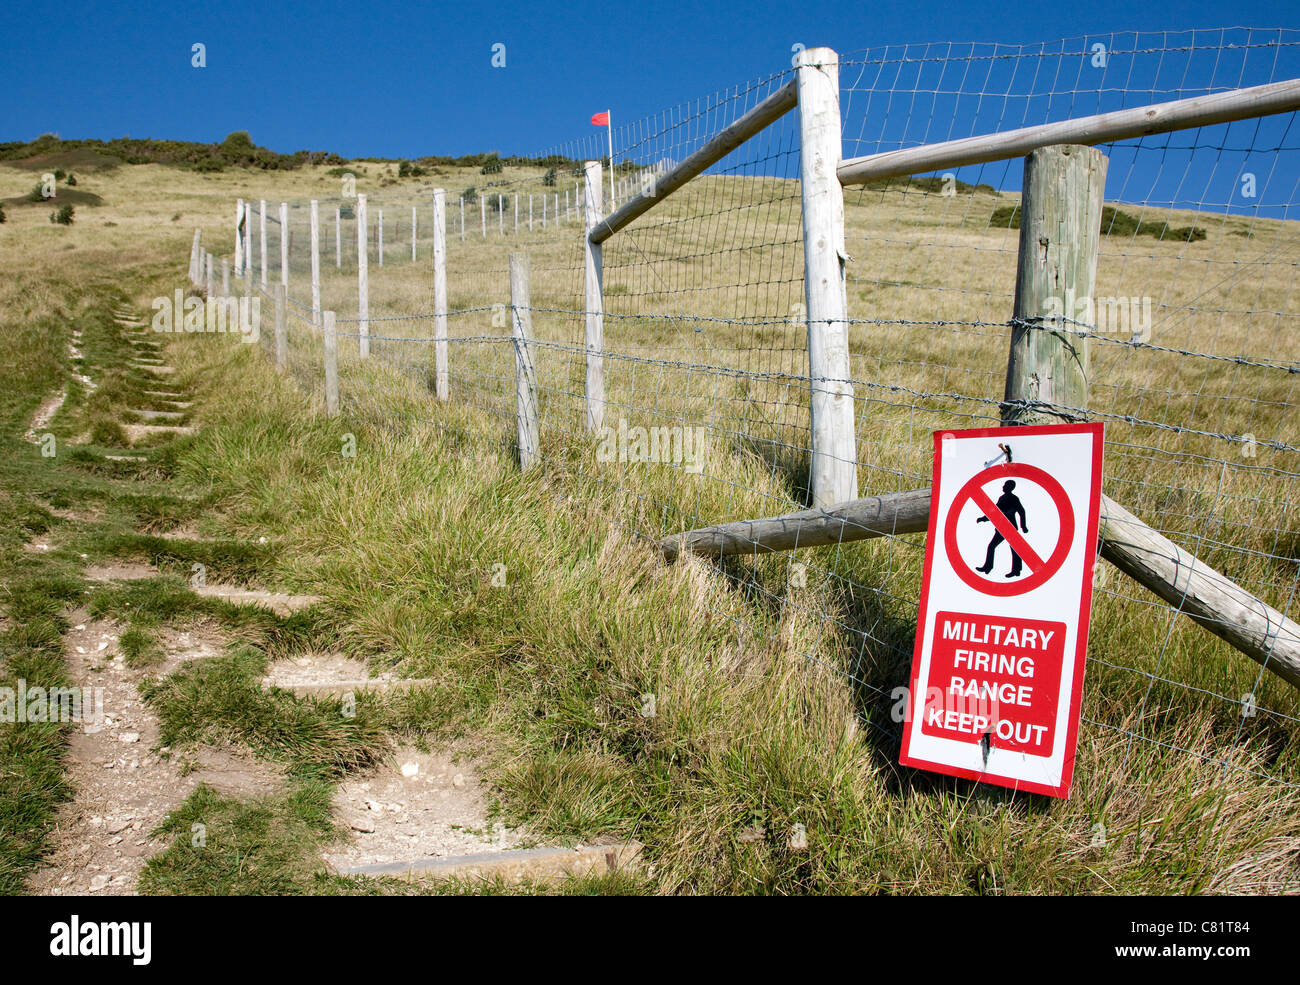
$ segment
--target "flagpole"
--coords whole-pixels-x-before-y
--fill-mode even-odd
[[[606,211],[606,215],[610,215],[616,210],[614,172],[614,156],[612,136],[612,110],[607,110],[607,124],[609,144],[610,168],[610,181],[611,189],[609,209]]]

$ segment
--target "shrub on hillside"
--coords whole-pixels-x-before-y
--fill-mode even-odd
[[[462,202],[474,202],[478,200],[478,192],[474,186],[470,186],[462,192],[460,198]]]
[[[70,204],[65,204],[56,211],[50,214],[50,222],[68,226],[73,225],[75,208]]]
[[[1131,214],[1111,206],[1103,206],[1100,227],[1101,234],[1129,237],[1144,235],[1160,240],[1181,241],[1201,241],[1207,238],[1206,228],[1196,226],[1171,227],[1167,222],[1143,221]],[[990,219],[990,226],[996,228],[1020,229],[1020,205],[1006,205],[995,210]]]

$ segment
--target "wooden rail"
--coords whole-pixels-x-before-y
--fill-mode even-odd
[[[761,102],[715,136],[665,175],[656,178],[652,194],[641,194],[631,199],[607,218],[593,227],[588,234],[591,243],[601,243],[739,146],[797,105],[797,83],[791,81]]]
[[[1098,544],[1101,556],[1179,611],[1294,686],[1300,687],[1300,625],[1178,546],[1108,497],[1102,496]],[[697,529],[661,540],[659,549],[670,562],[683,553],[715,557],[841,544],[884,536],[927,532],[930,506],[929,488],[858,499],[830,507]]]
[[[1059,144],[1079,144],[1090,145],[1298,110],[1300,106],[1300,78],[1274,83],[1100,114],[1092,116],[869,155],[844,161],[837,169],[841,184],[860,184],[875,180],[929,172],[1023,156],[1038,148]]]

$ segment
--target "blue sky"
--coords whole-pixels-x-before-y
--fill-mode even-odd
[[[8,3],[0,11],[4,53],[0,66],[0,140],[28,140],[48,131],[67,137],[152,137],[215,142],[232,130],[247,129],[255,141],[278,151],[327,148],[347,156],[408,157],[476,152],[529,153],[590,133],[590,113],[612,107],[616,124],[785,67],[794,43],[829,45],[842,52],[891,43],[939,41],[1027,42],[1125,30],[1168,30],[1242,25],[1265,27],[1300,26],[1294,0],[1287,2],[1048,3],[1015,0],[995,5],[947,3],[754,3],[739,5],[667,2],[435,4],[357,1],[349,3]],[[206,44],[207,68],[190,67],[192,43]],[[506,45],[506,68],[491,66],[493,43]]]

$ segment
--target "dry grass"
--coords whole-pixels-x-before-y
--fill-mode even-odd
[[[790,559],[663,568],[633,535],[779,511],[802,498],[807,422],[802,327],[786,320],[800,298],[797,190],[774,179],[704,178],[606,248],[608,416],[635,424],[701,423],[710,431],[704,475],[651,464],[599,464],[582,430],[581,259],[577,222],[499,242],[449,239],[451,307],[452,337],[503,336],[490,307],[507,302],[506,249],[531,255],[546,465],[527,477],[513,467],[512,353],[497,341],[452,343],[452,401],[439,406],[427,392],[432,353],[423,342],[378,341],[367,365],[342,341],[345,418],[333,423],[250,350],[228,340],[172,338],[168,358],[204,391],[205,428],[178,461],[184,477],[211,482],[228,532],[272,528],[283,540],[280,576],[330,599],[359,654],[441,680],[456,726],[489,737],[506,810],[555,835],[635,834],[651,845],[661,889],[688,892],[1270,892],[1297,889],[1300,812],[1294,723],[1265,713],[1243,722],[1235,699],[1255,690],[1262,708],[1300,714],[1290,689],[1256,679],[1256,666],[1116,578],[1096,603],[1074,798],[1060,804],[899,770],[888,692],[906,677],[919,577],[918,537],[807,553],[807,587],[792,586]],[[855,324],[862,489],[912,488],[928,481],[929,430],[997,417],[1016,235],[985,228],[998,199],[986,194],[946,199],[888,190],[851,198],[848,212],[854,318],[966,325]],[[332,200],[339,185],[320,171],[202,176],[148,166],[97,174],[83,183],[106,201],[66,230],[15,209],[0,236],[18,246],[34,290],[109,273],[125,280],[142,309],[180,282],[194,224],[210,246],[227,241],[234,197]],[[1110,424],[1107,491],[1284,609],[1296,564],[1283,561],[1296,468],[1284,451],[1242,460],[1233,444],[1172,429]],[[1274,372],[1101,343],[1094,358],[1097,409],[1200,430],[1286,439],[1291,393]],[[1287,257],[1295,226],[1258,222],[1247,240],[1228,218],[1201,243],[1107,242],[1100,279],[1106,294],[1149,294],[1184,313],[1227,265],[1247,256]],[[1154,344],[1296,362],[1300,344],[1264,311],[1287,311],[1287,263],[1258,267],[1212,294],[1215,309],[1181,317]],[[408,240],[371,265],[372,315],[417,314],[433,307],[427,244],[411,265]],[[407,225],[411,197],[446,186],[451,217],[459,189],[486,179],[464,172],[376,188],[379,165],[359,184]],[[352,270],[333,270],[332,204],[326,209],[324,305],[348,319],[356,311]],[[292,369],[315,388],[320,341],[302,320],[291,319]],[[374,322],[374,335],[426,338],[431,321]],[[292,294],[305,300],[302,225],[296,226]],[[25,190],[31,175],[0,167],[0,197]],[[540,193],[540,173],[507,171],[506,177]],[[356,459],[338,454],[344,431],[358,436]],[[794,824],[807,827],[809,849],[789,847]],[[656,695],[657,716],[641,716],[644,694]],[[509,573],[503,589],[490,578],[497,563]]]

